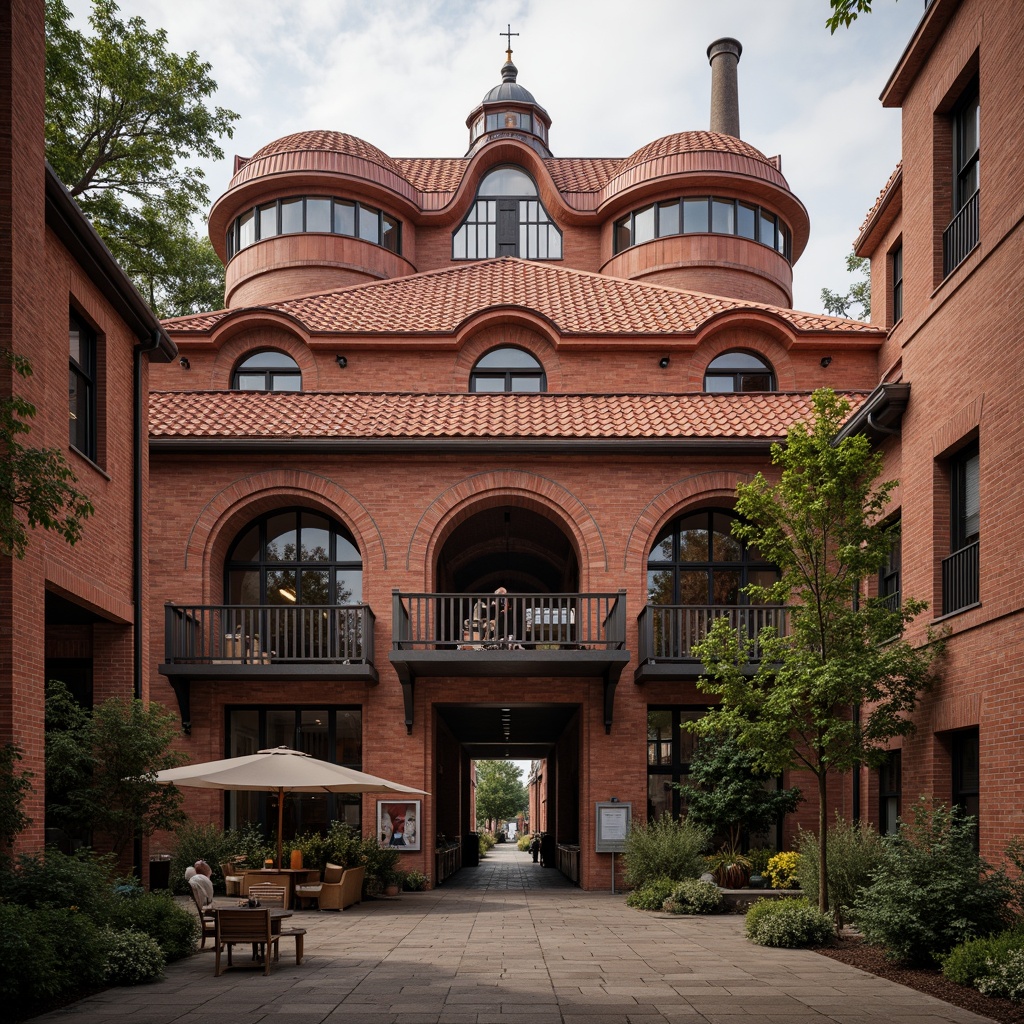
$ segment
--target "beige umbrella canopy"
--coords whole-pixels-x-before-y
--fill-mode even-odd
[[[376,792],[407,795],[426,795],[425,791],[396,783],[368,774],[317,759],[306,753],[282,746],[259,751],[255,754],[183,766],[158,772],[156,778],[157,783],[223,790],[262,791],[276,793],[278,798],[277,861],[279,869],[282,863],[283,797],[286,792],[372,793]]]

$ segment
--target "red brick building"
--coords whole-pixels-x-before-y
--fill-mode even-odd
[[[0,346],[29,358],[33,373],[27,380],[0,365],[0,396],[20,395],[37,408],[26,444],[62,449],[81,489],[89,496],[96,510],[75,547],[40,530],[33,531],[24,559],[0,558],[0,743],[16,743],[24,753],[21,766],[34,774],[34,787],[24,807],[33,822],[20,840],[27,849],[42,847],[44,834],[44,680],[62,677],[85,702],[148,692],[145,620],[147,537],[142,525],[148,515],[148,376],[150,361],[174,358],[173,343],[44,160],[44,32],[42,4],[17,0],[0,8]]]

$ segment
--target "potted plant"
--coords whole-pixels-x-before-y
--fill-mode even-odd
[[[738,889],[746,886],[750,878],[751,872],[750,861],[736,846],[730,843],[726,843],[717,851],[709,855],[705,859],[709,869],[719,887],[731,889]]]
[[[401,891],[405,880],[405,872],[399,869],[393,869],[387,871],[384,876],[384,895],[388,897],[397,897]]]
[[[766,848],[757,848],[749,850],[746,856],[750,866],[750,877],[748,881],[749,887],[758,889],[765,888],[764,872],[774,852]]]

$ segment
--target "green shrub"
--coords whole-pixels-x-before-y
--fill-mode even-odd
[[[44,854],[28,854],[19,856],[15,870],[0,872],[0,896],[4,901],[32,908],[75,908],[92,920],[103,922],[110,904],[112,890],[115,883],[112,857],[108,856],[97,856],[88,851],[81,851],[73,856],[65,855],[55,848],[48,848]]]
[[[979,980],[990,974],[989,960],[1001,962],[1013,951],[1024,949],[1024,923],[1012,929],[992,936],[969,940],[958,945],[941,958],[943,975],[952,982],[967,986],[975,986]]]
[[[317,832],[308,832],[297,836],[289,842],[283,843],[283,856],[286,864],[290,864],[292,852],[296,850],[301,851],[303,862],[303,867],[323,871],[329,859],[328,852],[330,842],[328,837]]]
[[[627,905],[636,909],[652,911],[660,911],[664,903],[671,895],[678,882],[666,876],[649,880],[628,894],[626,900]]]
[[[706,828],[686,821],[678,821],[667,814],[643,825],[633,824],[627,835],[624,854],[626,884],[637,889],[649,881],[664,877],[680,880],[684,878],[698,878],[704,869],[702,855],[710,843],[710,834]]]
[[[517,849],[522,852],[526,852],[528,851],[533,837],[528,833],[524,833],[519,835],[516,841]]]
[[[1017,1002],[1024,1001],[1024,949],[1018,949],[1009,953],[1002,960],[990,959],[989,963],[990,975],[979,980],[977,987],[985,995],[1003,997]]]
[[[360,832],[353,826],[341,821],[336,820],[331,822],[324,842],[326,861],[347,867],[359,866],[362,862],[362,852],[363,840]]]
[[[164,954],[157,942],[148,935],[136,931],[108,928],[103,931],[102,940],[105,946],[103,961],[104,981],[111,985],[129,986],[154,981],[162,977],[165,964]]]
[[[991,870],[974,849],[974,820],[942,806],[929,809],[922,799],[915,807],[912,821],[904,821],[899,831],[882,839],[882,856],[870,886],[862,890],[853,907],[853,919],[869,943],[885,946],[889,958],[913,965],[930,966],[960,942],[998,932],[1010,923],[1009,904],[1012,886],[1004,872]]]
[[[0,1001],[5,1013],[18,1019],[39,1013],[50,1006],[102,986],[104,979],[104,945],[101,929],[84,914],[65,908],[36,908],[0,903],[0,933],[3,937],[3,954],[0,958]]]
[[[679,914],[701,914],[712,913],[719,909],[723,900],[720,889],[714,883],[692,879],[685,879],[676,885],[661,908],[667,912]]]
[[[188,895],[190,890],[184,875],[185,869],[201,859],[208,862],[213,872],[211,879],[217,892],[224,893],[224,886],[222,864],[243,852],[242,834],[234,830],[225,831],[213,824],[188,821],[175,831],[170,870],[170,882],[172,890],[180,895]],[[262,866],[262,858],[252,864],[257,867]]]
[[[418,870],[411,870],[404,873],[404,890],[411,892],[425,891],[430,886],[430,877],[424,873]]]
[[[842,926],[860,890],[871,883],[871,875],[880,863],[882,855],[881,838],[876,830],[866,823],[848,823],[837,814],[835,822],[827,831],[827,874],[828,902],[838,928]],[[812,904],[817,904],[819,899],[819,845],[816,833],[800,829],[798,840],[800,855],[800,886]]]
[[[763,876],[767,868],[768,863],[774,855],[775,851],[765,848],[753,848],[747,852],[745,856],[750,868],[751,874],[756,875]]]
[[[751,907],[746,916],[745,929],[747,937],[753,942],[763,946],[792,948],[824,945],[831,942],[835,935],[834,924],[829,916],[822,913],[805,898],[761,899]]]
[[[157,943],[166,961],[171,962],[191,955],[195,950],[199,934],[198,920],[194,912],[179,905],[168,890],[140,894],[137,898],[113,898],[107,920],[112,927],[124,931],[132,930],[150,937]]]
[[[765,877],[772,889],[793,889],[800,888],[801,883],[798,874],[801,864],[800,853],[789,851],[774,855],[770,859],[764,872]]]

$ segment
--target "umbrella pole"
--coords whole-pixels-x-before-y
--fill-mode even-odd
[[[283,846],[282,838],[283,828],[283,809],[284,789],[279,787],[278,794],[278,818],[277,841],[277,864],[278,870],[282,870]]]

